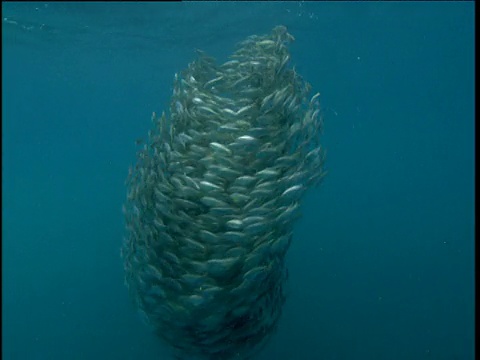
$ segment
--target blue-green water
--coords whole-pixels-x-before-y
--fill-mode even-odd
[[[373,3],[212,3],[73,3],[2,3],[2,176],[2,354],[4,359],[167,359],[169,352],[140,320],[127,294],[119,251],[124,227],[121,209],[126,193],[124,181],[136,154],[135,139],[147,136],[152,111],[160,112],[168,107],[174,73],[182,70],[195,56],[194,49],[202,49],[223,61],[247,35],[268,33],[275,25],[284,24],[297,39],[292,48],[292,63],[320,94],[325,113],[325,129],[321,139],[326,148],[328,174],[321,186],[308,193],[288,257],[289,294],[278,330],[258,359],[399,359],[461,360],[474,358],[474,3]]]

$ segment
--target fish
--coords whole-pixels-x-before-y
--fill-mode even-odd
[[[238,230],[242,228],[244,224],[244,223],[242,220],[238,219],[233,219],[226,222],[226,224],[227,228],[232,228],[230,229]]]
[[[212,207],[222,208],[223,207],[228,207],[228,204],[225,202],[215,197],[211,196],[205,196],[200,199],[200,202],[207,206]]]
[[[280,196],[281,201],[282,200],[293,201],[297,199],[302,193],[305,189],[303,185],[299,184],[290,187],[283,192]]]
[[[218,192],[223,190],[222,187],[221,187],[210,182],[209,181],[203,180],[204,181],[200,181],[199,184],[201,190],[207,193],[211,191],[216,192],[214,191]]]
[[[170,345],[177,359],[203,358],[208,359],[249,359],[262,349],[277,329],[286,297],[285,286],[287,279],[286,257],[300,213],[301,204],[309,189],[319,184],[325,175],[325,153],[319,137],[323,128],[323,119],[320,107],[320,93],[309,96],[312,86],[292,67],[289,46],[294,39],[284,26],[276,26],[270,33],[251,36],[239,44],[236,51],[222,65],[202,51],[197,52],[197,58],[174,77],[169,109],[160,116],[152,115],[151,128],[137,153],[136,165],[130,167],[126,182],[127,192],[123,210],[126,232],[121,251],[127,289],[141,315],[161,340]]]
[[[227,147],[219,143],[215,142],[211,142],[210,144],[210,148],[216,152],[223,155],[231,155],[232,153],[232,151]]]

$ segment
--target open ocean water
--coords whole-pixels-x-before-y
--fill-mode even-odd
[[[175,73],[183,70],[195,57],[194,49],[203,49],[223,63],[239,41],[250,35],[269,33],[274,26],[284,24],[296,39],[291,48],[291,63],[320,95],[326,123],[321,140],[327,151],[327,175],[321,185],[307,193],[288,256],[288,296],[278,330],[258,358],[284,360],[403,359],[466,360],[474,358],[474,2],[331,2],[220,3],[2,3],[2,11],[2,356],[6,360],[121,359],[169,359],[169,351],[142,322],[127,294],[120,251],[125,226],[121,208],[126,195],[125,180],[136,153],[135,139],[145,137],[151,126],[150,115],[168,108]]]

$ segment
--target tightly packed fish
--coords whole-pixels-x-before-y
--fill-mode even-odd
[[[222,66],[203,53],[175,79],[169,119],[165,114],[153,117],[154,126],[128,179],[128,196],[124,208],[127,230],[127,236],[122,249],[128,288],[142,314],[158,335],[171,345],[177,358],[194,359],[247,359],[257,352],[276,328],[285,299],[284,286],[287,276],[285,256],[292,238],[292,227],[299,214],[299,201],[309,187],[319,182],[323,175],[324,154],[318,141],[322,124],[317,93],[309,99],[310,86],[288,65],[290,57],[287,46],[293,39],[284,26],[277,26],[270,35],[248,37]]]

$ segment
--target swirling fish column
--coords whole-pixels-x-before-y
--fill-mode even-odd
[[[317,94],[309,99],[310,86],[288,65],[290,57],[287,46],[293,39],[284,26],[277,26],[269,35],[248,37],[226,63],[219,65],[211,58],[202,53],[175,80],[169,118],[165,115],[153,117],[154,126],[144,147],[138,154],[138,160],[128,179],[128,195],[124,209],[126,220],[127,234],[122,250],[128,288],[142,314],[158,335],[173,347],[177,358],[231,359],[247,359],[256,352],[275,329],[285,300],[284,287],[286,279],[285,256],[292,238],[293,223],[298,218],[299,201],[307,189],[320,181],[323,175],[324,154],[318,141],[322,125]]]

